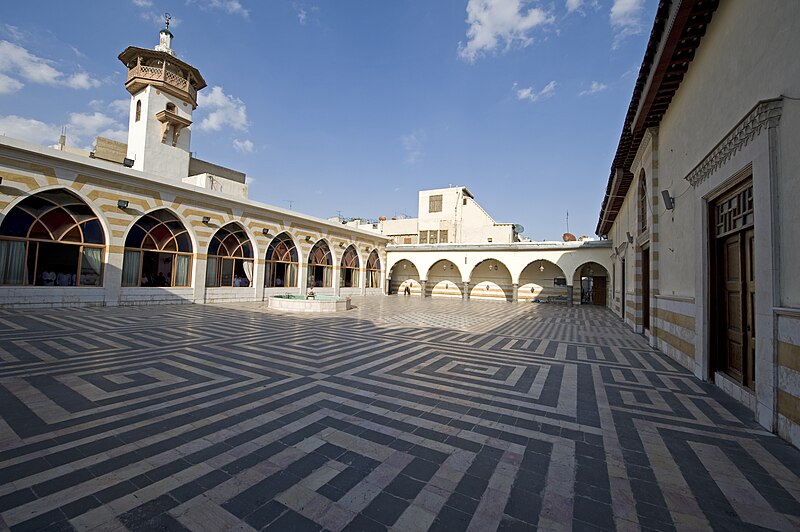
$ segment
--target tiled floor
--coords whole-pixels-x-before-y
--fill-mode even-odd
[[[320,316],[277,314],[258,305],[184,306],[0,312],[0,529],[171,530],[400,530],[659,529],[798,529],[800,525],[800,452],[757,427],[748,412],[656,352],[602,308],[436,300],[393,296],[354,299],[357,308],[345,314]]]

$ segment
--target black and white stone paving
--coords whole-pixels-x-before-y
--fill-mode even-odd
[[[335,315],[285,315],[255,304],[0,311],[0,527],[12,530],[429,530],[448,531],[471,530],[797,530],[800,526],[800,452],[756,425],[750,412],[649,347],[606,309],[548,304],[516,304],[391,296],[354,298],[355,310]]]

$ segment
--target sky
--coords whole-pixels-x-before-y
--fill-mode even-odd
[[[280,0],[124,0],[55,2],[4,0],[0,5],[0,134],[46,145],[54,144],[65,125],[69,144],[89,149],[98,135],[126,142],[130,95],[124,90],[125,68],[116,56],[128,46],[155,47],[165,11],[171,14],[172,47],[180,58],[199,69],[209,86],[200,93],[191,129],[194,156],[247,173],[251,199],[323,218],[335,216],[366,218],[416,216],[418,190],[465,185],[496,222],[520,223],[531,240],[559,240],[568,227],[573,234],[593,236],[612,161],[656,9],[657,0]]]

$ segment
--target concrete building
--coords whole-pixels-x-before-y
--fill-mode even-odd
[[[473,195],[466,187],[457,186],[442,189],[424,190],[419,192],[418,217],[401,219],[381,220],[378,228],[382,234],[391,238],[393,244],[467,244],[490,243],[509,243],[519,241],[518,227],[510,223],[498,223],[478,204]]]
[[[752,410],[758,423],[800,446],[800,250],[797,233],[800,228],[800,212],[795,204],[800,195],[800,153],[796,146],[800,133],[800,31],[800,3],[791,1],[768,2],[687,0],[660,2],[611,171],[596,231],[614,242],[610,307],[637,331],[646,335],[651,343],[703,379],[712,382]]]
[[[319,294],[352,294],[383,293],[386,237],[249,200],[244,174],[190,157],[192,112],[197,107],[197,92],[206,85],[197,69],[175,57],[171,47],[172,34],[167,27],[161,31],[159,45],[153,50],[129,46],[119,57],[128,69],[126,87],[131,95],[128,145],[100,138],[92,155],[63,149],[64,142],[52,149],[0,136],[0,306],[132,305],[137,304],[261,300],[271,294],[304,294],[309,285]]]

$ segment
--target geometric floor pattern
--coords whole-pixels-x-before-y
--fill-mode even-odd
[[[356,309],[336,315],[294,315],[267,310],[260,304],[0,311],[0,530],[420,530],[453,531],[468,530],[797,530],[800,526],[800,451],[758,427],[748,411],[649,347],[605,309],[547,304],[517,304],[391,296],[353,299]]]

